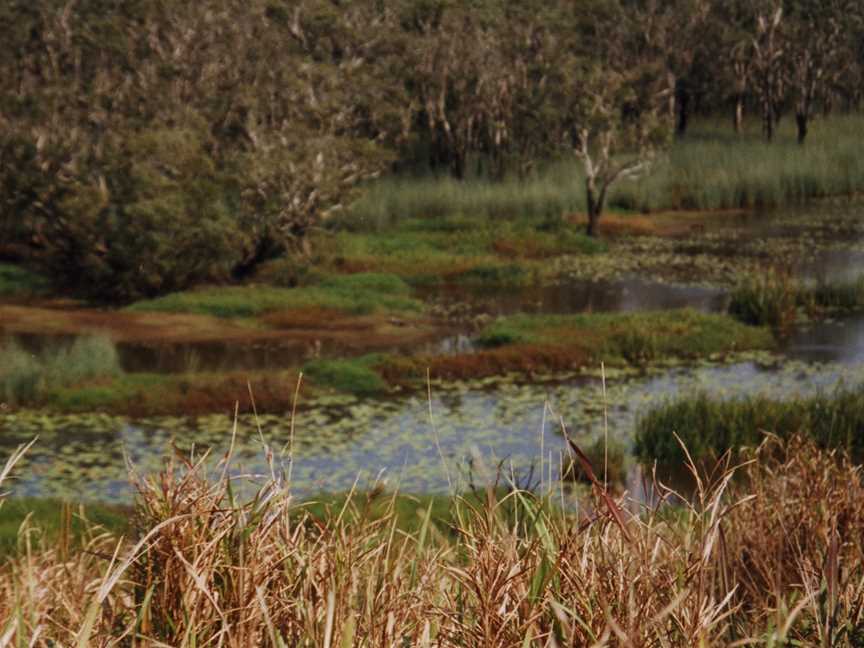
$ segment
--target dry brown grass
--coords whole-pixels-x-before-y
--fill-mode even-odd
[[[795,440],[785,446],[770,440],[733,481],[734,470],[722,464],[713,479],[703,479],[689,505],[672,507],[662,502],[670,493],[657,484],[661,502],[627,515],[595,484],[593,505],[585,507],[588,515],[564,514],[547,500],[515,489],[503,497],[490,490],[481,504],[471,499],[454,499],[454,530],[441,529],[425,514],[416,533],[401,530],[392,511],[374,519],[364,514],[369,496],[354,495],[347,505],[321,517],[299,512],[276,473],[251,501],[238,505],[224,476],[207,479],[201,463],[172,462],[161,475],[137,480],[139,543],[92,532],[81,546],[32,546],[5,565],[0,573],[0,646],[107,645],[142,646],[540,646],[862,646],[864,499],[860,469],[839,456],[818,452],[810,442]]]
[[[681,211],[661,211],[643,215],[607,213],[603,215],[598,226],[598,231],[601,235],[613,238],[629,236],[646,236],[670,238],[679,238],[700,234],[713,224],[729,219],[739,217],[747,213],[745,210],[729,209],[730,210]],[[587,214],[576,213],[566,216],[567,221],[581,228],[587,224]]]

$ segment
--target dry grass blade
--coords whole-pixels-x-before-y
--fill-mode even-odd
[[[597,478],[594,472],[589,459],[579,447],[567,436],[565,431],[565,436],[568,444],[571,449],[600,497],[603,501],[607,509],[621,531],[624,538],[629,542],[634,542],[627,528],[622,510],[608,494],[604,487]]]

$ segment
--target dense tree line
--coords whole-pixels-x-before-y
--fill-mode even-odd
[[[60,283],[92,295],[122,300],[179,289],[200,281],[239,278],[276,254],[305,254],[307,231],[352,200],[360,182],[387,170],[426,167],[464,178],[471,160],[481,159],[491,177],[529,172],[538,161],[567,152],[583,160],[592,231],[610,185],[620,177],[639,174],[675,133],[684,134],[692,114],[727,111],[738,129],[746,110],[757,114],[770,141],[783,114],[793,114],[803,143],[814,113],[858,107],[864,85],[864,6],[857,0],[463,0],[8,0],[0,6],[0,252],[43,264]]]

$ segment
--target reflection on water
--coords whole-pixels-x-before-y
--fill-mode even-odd
[[[519,313],[554,314],[565,314],[589,312],[626,312],[691,307],[699,310],[715,312],[724,310],[726,305],[724,291],[714,288],[662,283],[633,278],[614,281],[566,281],[552,286],[517,288],[512,287],[472,288],[460,286],[444,286],[426,289],[420,294],[423,298],[441,301],[445,303],[464,302],[470,305],[472,311],[497,316]]]

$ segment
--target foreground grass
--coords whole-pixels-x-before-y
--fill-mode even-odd
[[[731,449],[737,452],[741,447],[758,445],[765,431],[787,438],[803,432],[822,448],[842,448],[857,461],[864,459],[864,387],[838,389],[832,393],[805,398],[778,400],[762,396],[725,400],[714,398],[704,393],[677,399],[643,414],[637,423],[635,452],[643,460],[649,462],[657,461],[669,465],[679,465],[685,458],[680,444],[673,432],[681,439],[695,460],[710,460]]]
[[[491,489],[478,498],[452,500],[446,529],[438,519],[433,505],[415,509],[415,527],[399,526],[397,498],[372,494],[324,504],[316,513],[294,505],[283,485],[267,484],[248,503],[236,503],[227,481],[206,478],[199,466],[171,464],[164,473],[138,481],[137,535],[128,541],[94,529],[73,543],[33,539],[28,550],[0,566],[0,636],[13,645],[102,645],[125,638],[130,645],[203,645],[220,641],[230,646],[599,646],[858,646],[864,636],[864,545],[864,487],[860,468],[797,438],[784,445],[775,441],[759,449],[739,481],[721,467],[718,478],[705,481],[691,502],[670,515],[662,504],[630,513],[596,487],[589,517],[565,513],[544,499],[515,489],[503,497]]]
[[[394,275],[375,273],[360,273],[351,275],[327,277],[314,285],[292,288],[259,285],[215,287],[170,294],[159,298],[137,302],[128,307],[129,311],[138,312],[192,313],[228,318],[250,318],[276,311],[313,308],[328,309],[354,314],[366,314],[381,311],[404,312],[418,312],[422,310],[422,304],[410,297],[410,288],[400,279]]]

